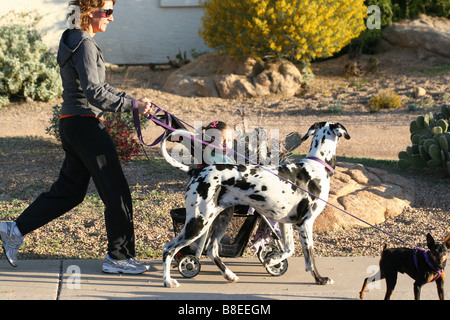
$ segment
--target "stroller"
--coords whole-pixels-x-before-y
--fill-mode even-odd
[[[221,239],[219,253],[219,257],[241,257],[248,245],[251,237],[258,224],[253,243],[253,247],[255,247],[259,261],[264,265],[264,261],[272,256],[283,252],[284,248],[278,232],[276,229],[277,224],[270,221],[264,216],[255,211],[250,213],[248,206],[235,206],[232,219],[226,235]],[[201,271],[200,257],[205,254],[205,252],[210,235],[208,232],[198,240],[189,246],[182,248],[175,257],[175,260],[178,264],[178,269],[181,275],[187,278],[193,278]],[[169,135],[168,131],[176,129],[182,129],[186,130],[186,128],[180,120],[164,111],[165,115],[153,115],[152,119],[156,124],[165,128],[164,134],[155,141],[151,146],[158,144],[163,139],[167,139]],[[186,208],[178,208],[170,211],[175,237],[183,229],[186,218]],[[285,151],[284,155],[298,147],[301,143],[301,138],[298,133],[292,132],[285,138]],[[281,276],[288,270],[288,261],[285,259],[276,265],[264,267],[271,276]],[[144,145],[141,133],[138,115],[134,113],[134,121],[139,138]],[[193,155],[195,154],[194,150],[191,150]],[[245,152],[248,154],[248,147]]]
[[[231,258],[242,256],[259,221],[259,225],[255,234],[253,246],[257,249],[257,254],[259,261],[263,264],[266,259],[283,251],[283,246],[279,234],[274,225],[266,217],[255,212],[249,215],[247,206],[235,206],[232,220],[227,232],[219,244],[219,256]],[[201,268],[200,257],[206,253],[205,248],[209,239],[209,232],[204,235],[196,242],[180,250],[175,257],[180,274],[187,278],[193,278],[200,272]],[[178,208],[170,211],[175,235],[181,231],[184,225],[186,216],[186,208]],[[288,270],[288,261],[284,260],[276,265],[264,267],[271,276],[281,276]]]

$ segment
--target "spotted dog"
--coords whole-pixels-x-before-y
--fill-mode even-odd
[[[314,136],[308,156],[297,163],[268,168],[255,165],[214,164],[199,170],[190,168],[170,156],[165,148],[166,138],[161,145],[161,151],[167,162],[185,172],[189,172],[191,176],[185,195],[186,212],[186,220],[183,230],[172,240],[163,247],[163,279],[165,287],[178,287],[179,283],[170,276],[171,262],[175,254],[182,248],[190,244],[211,229],[211,238],[207,246],[207,254],[218,267],[227,281],[235,282],[239,279],[231,270],[227,268],[219,256],[218,250],[220,241],[225,232],[233,214],[232,210],[226,210],[235,205],[249,205],[261,214],[279,223],[285,250],[279,254],[269,258],[264,262],[266,266],[274,266],[294,253],[293,224],[298,229],[305,259],[306,271],[311,271],[316,283],[321,285],[334,283],[331,279],[320,275],[314,262],[313,232],[313,223],[327,203],[319,199],[328,200],[330,181],[336,162],[336,147],[340,137],[351,139],[344,126],[338,123],[321,122],[313,125],[302,139],[304,142],[309,136]],[[183,130],[176,130],[172,134],[180,134]]]

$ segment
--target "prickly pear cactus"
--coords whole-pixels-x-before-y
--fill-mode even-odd
[[[450,134],[449,130],[450,110],[450,105],[443,104],[439,113],[429,113],[423,116],[420,116],[410,124],[411,139],[412,145],[405,150],[399,153],[399,157],[398,166],[403,169],[411,167],[420,168],[430,167],[431,168],[442,168],[450,175]]]

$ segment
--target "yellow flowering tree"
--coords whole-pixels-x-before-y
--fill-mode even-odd
[[[238,0],[204,0],[201,4],[205,10],[205,14],[202,19],[202,28],[199,32],[208,46],[216,49],[222,53],[240,57],[252,56],[258,58],[284,57],[292,61],[298,61],[308,64],[312,59],[330,56],[346,45],[365,28],[364,19],[366,15],[366,7],[363,0]]]

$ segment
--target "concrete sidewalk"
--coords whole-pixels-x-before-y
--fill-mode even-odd
[[[163,287],[162,278],[162,260],[149,260],[151,270],[141,275],[114,275],[101,273],[102,260],[33,260],[19,261],[19,267],[13,268],[4,260],[0,261],[0,300],[109,300],[113,299],[128,300],[137,300],[141,299],[158,300],[261,300],[269,299],[282,300],[357,300],[364,278],[374,273],[378,263],[379,257],[318,257],[316,261],[321,275],[331,277],[335,284],[324,286],[315,285],[310,273],[304,271],[304,258],[288,258],[289,266],[287,271],[283,276],[275,277],[268,274],[256,258],[242,258],[224,259],[225,263],[239,276],[240,280],[236,283],[228,283],[209,259],[201,259],[201,271],[195,278],[189,279],[183,278],[176,269],[172,269],[172,277],[179,281],[182,287],[171,289]],[[392,300],[413,300],[413,280],[407,276],[400,274]],[[376,287],[366,291],[365,300],[382,300],[385,292],[385,280],[374,283]],[[437,300],[436,284],[432,283],[424,286],[422,292],[422,300]],[[448,280],[445,285],[445,291],[450,294]]]

